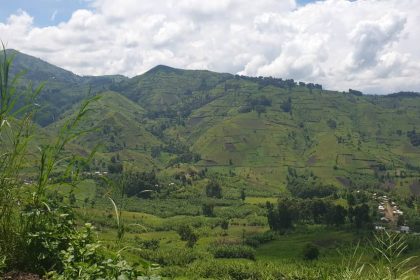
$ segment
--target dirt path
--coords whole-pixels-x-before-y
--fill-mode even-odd
[[[385,217],[390,221],[389,223],[391,227],[395,227],[397,223],[397,216],[393,214],[393,208],[389,202],[385,202]]]

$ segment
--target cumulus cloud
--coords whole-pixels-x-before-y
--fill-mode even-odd
[[[370,93],[385,93],[400,90],[420,90],[420,82],[417,77],[420,69],[420,54],[417,49],[417,44],[420,40],[420,34],[417,30],[420,23],[416,0],[360,0],[356,1],[336,0],[319,1],[301,7],[293,0],[214,0],[210,1],[192,0],[120,0],[93,0],[90,9],[76,10],[69,20],[52,26],[40,28],[34,25],[32,16],[24,11],[19,11],[0,24],[0,39],[8,43],[8,47],[39,57],[81,75],[122,74],[132,76],[143,73],[157,64],[164,64],[176,67],[192,69],[205,69],[256,76],[262,75],[296,79],[302,81],[322,83],[326,88],[342,90],[357,88]]]
[[[386,48],[393,42],[397,42],[406,22],[406,18],[398,15],[388,15],[376,21],[360,21],[350,35],[350,41],[354,43],[354,50],[350,56],[350,61],[349,65],[352,70],[362,69],[377,66],[380,52]]]

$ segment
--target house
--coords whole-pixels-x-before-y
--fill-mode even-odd
[[[409,226],[400,226],[399,232],[400,231],[402,233],[409,233],[410,229]]]

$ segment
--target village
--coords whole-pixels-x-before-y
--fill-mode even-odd
[[[403,217],[404,213],[400,208],[397,203],[390,199],[388,196],[384,195],[380,196],[374,193],[373,198],[378,204],[377,209],[380,215],[379,223],[375,226],[375,230],[379,231],[387,229],[395,231],[399,233],[410,233],[410,228],[406,225]]]

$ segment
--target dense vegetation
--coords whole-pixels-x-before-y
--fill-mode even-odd
[[[1,59],[0,150],[0,272],[7,274],[26,272],[54,279],[373,279],[417,279],[419,259],[411,258],[420,252],[420,239],[417,235],[393,233],[402,226],[409,226],[411,231],[420,231],[420,176],[418,135],[420,116],[420,100],[416,94],[395,94],[387,97],[367,96],[354,89],[346,93],[326,91],[321,85],[271,78],[238,76],[201,71],[188,71],[159,66],[142,75],[130,79],[118,76],[102,77],[81,77],[15,51],[6,51]],[[405,215],[395,215],[388,211],[388,207],[398,207]],[[21,69],[27,69],[27,75],[19,75]],[[387,211],[377,210],[383,203]]]

